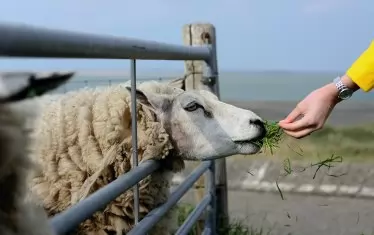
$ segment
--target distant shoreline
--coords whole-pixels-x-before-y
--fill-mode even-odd
[[[0,70],[0,74],[7,73],[28,73],[32,72],[46,74],[44,73],[63,72],[76,72],[77,76],[85,76],[89,77],[102,76],[130,76],[130,70],[122,69],[110,69],[106,70],[102,69],[98,70],[92,69],[60,69],[56,68],[56,69],[41,70],[27,69],[16,69]],[[274,69],[276,70],[220,70],[218,75],[235,74],[244,74],[248,73],[253,74],[283,74],[281,75],[290,74],[311,74],[315,75],[322,74],[340,74],[343,72],[335,71],[326,71],[322,70],[320,71],[286,70],[280,70]],[[184,74],[183,66],[181,66],[181,69],[169,70],[147,69],[138,69],[138,74],[143,75],[143,74],[152,77],[167,76],[167,77],[180,76]]]
[[[222,78],[220,82],[221,99],[224,101],[246,109],[250,109],[266,119],[275,120],[281,120],[296,106],[297,102],[301,99],[313,89],[318,87],[334,76],[333,72],[311,72],[313,74],[303,74],[306,72],[296,71],[253,71],[249,74],[241,74],[243,71],[221,71]],[[335,126],[357,125],[370,122],[374,122],[374,94],[370,93],[357,92],[353,100],[339,104],[328,119],[327,124]],[[128,70],[76,70],[49,70],[50,72],[77,71],[76,78],[58,90],[65,91],[75,89],[89,84],[91,86],[106,85],[112,81],[118,82],[122,77],[124,81],[129,79]],[[164,78],[163,80],[176,78],[182,74],[175,71],[161,71],[155,70],[153,74],[146,74],[150,71],[146,71],[146,73],[138,73],[139,80]],[[49,73],[41,70],[34,72],[41,73]],[[8,71],[9,72],[23,73],[20,70],[16,71]],[[315,75],[319,73],[323,73],[323,76]],[[23,72],[30,72],[30,70],[23,70]]]
[[[326,124],[333,126],[351,126],[363,124],[368,123],[374,123],[374,102],[364,101],[347,101],[347,102],[338,104],[333,111]],[[277,121],[283,119],[296,105],[299,101],[230,101],[226,100],[224,101],[236,106],[254,111],[255,112],[265,119],[273,120]]]

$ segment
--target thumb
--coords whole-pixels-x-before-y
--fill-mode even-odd
[[[295,121],[295,119],[301,115],[302,114],[298,108],[294,108],[296,109],[293,109],[291,113],[284,119],[279,122],[288,123]]]

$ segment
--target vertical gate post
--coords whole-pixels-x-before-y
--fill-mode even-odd
[[[185,61],[185,77],[186,75],[185,85],[186,89],[207,89],[215,93],[220,99],[219,87],[218,70],[216,54],[216,40],[215,27],[211,24],[206,24],[201,23],[197,24],[188,24],[183,27],[183,40],[185,45],[192,46],[210,44],[213,56],[211,61],[209,61],[214,77],[213,82],[205,77],[207,68],[205,61],[190,61],[192,60]],[[225,158],[215,160],[215,187],[216,209],[217,213],[216,220],[217,227],[227,227],[229,218],[228,217],[227,183],[226,164]]]

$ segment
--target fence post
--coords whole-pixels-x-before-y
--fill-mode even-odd
[[[216,223],[217,227],[227,227],[228,223],[228,213],[227,190],[227,186],[226,163],[225,158],[215,160],[216,180],[216,199],[217,221]],[[211,44],[213,52],[216,53],[216,40],[215,27],[211,24],[188,24],[183,26],[183,40],[185,45],[202,45],[207,43]],[[218,75],[215,83],[206,87],[202,82],[206,63],[203,61],[195,61],[187,60],[185,63],[185,73],[186,77],[185,84],[186,89],[208,89],[214,92],[220,98],[219,89]],[[213,63],[217,63],[217,61],[213,61]]]

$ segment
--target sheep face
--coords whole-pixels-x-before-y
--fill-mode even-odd
[[[217,96],[210,92],[205,90],[197,90],[185,91],[170,85],[163,89],[159,89],[155,92],[139,87],[136,92],[137,100],[142,104],[153,110],[159,120],[164,126],[171,137],[174,146],[183,159],[190,160],[205,160],[228,156],[236,154],[255,154],[261,149],[262,145],[261,141],[264,137],[266,133],[263,121],[258,115],[249,110],[242,109],[218,100]]]

